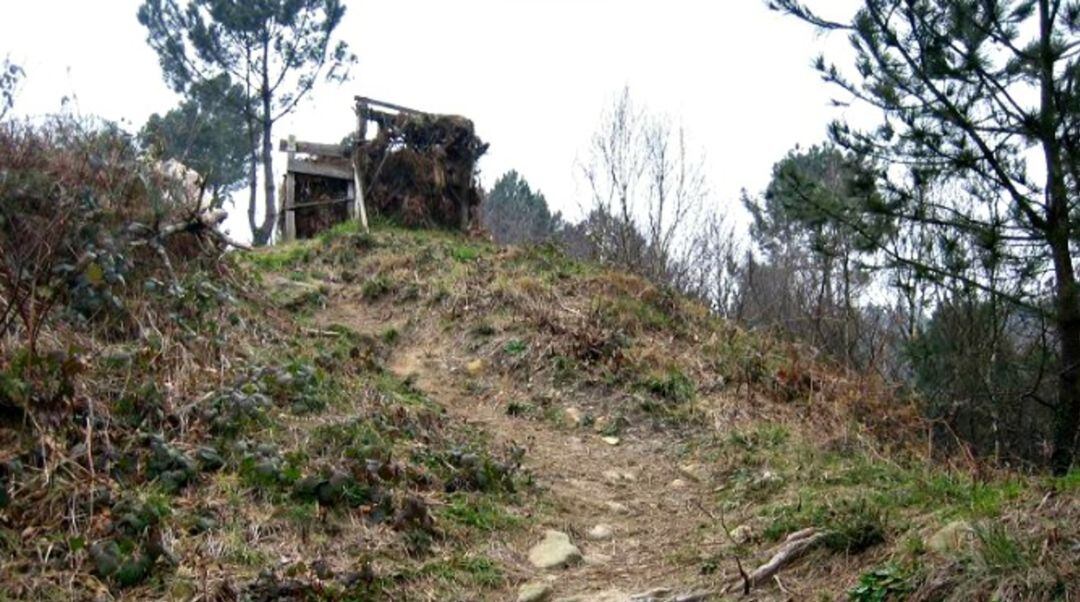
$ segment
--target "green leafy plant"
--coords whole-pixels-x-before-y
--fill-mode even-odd
[[[513,339],[505,343],[503,349],[506,354],[513,356],[522,355],[528,350],[528,344],[519,339]]]
[[[894,565],[889,565],[866,573],[860,576],[858,584],[847,592],[850,601],[857,602],[884,602],[888,600],[902,600],[912,589],[910,573],[902,568]]]

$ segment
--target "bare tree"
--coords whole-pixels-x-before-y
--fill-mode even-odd
[[[633,102],[628,89],[624,89],[603,117],[590,145],[588,159],[580,166],[591,191],[586,213],[590,216],[587,232],[596,259],[621,266],[665,285],[673,285],[684,279],[691,239],[689,228],[691,217],[700,211],[708,193],[701,159],[689,153],[685,129],[673,127],[669,119],[650,113]]]
[[[745,269],[745,251],[735,235],[734,228],[729,222],[725,214],[713,212],[700,221],[692,237],[681,280],[674,284],[677,288],[701,300],[719,315],[730,318],[738,316],[740,295],[739,288]]]

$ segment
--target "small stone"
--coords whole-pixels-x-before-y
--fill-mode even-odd
[[[602,437],[602,441],[611,446],[615,446],[619,445],[620,441],[619,437],[610,436]]]
[[[466,365],[466,370],[470,376],[476,377],[483,373],[485,366],[485,362],[481,359],[477,359],[470,362]]]
[[[632,482],[636,480],[636,475],[634,472],[610,469],[603,472],[602,474],[605,480],[610,484],[620,484]]]
[[[621,503],[613,501],[607,501],[603,503],[607,509],[613,512],[621,514],[625,514],[629,513],[629,508],[625,505]]]
[[[585,564],[594,566],[601,565],[605,565],[611,562],[612,558],[610,555],[595,553],[590,553],[584,560]]]
[[[753,481],[752,486],[755,489],[763,489],[784,483],[784,478],[770,470],[766,469]]]
[[[948,555],[961,551],[973,542],[975,533],[971,525],[966,521],[958,520],[947,524],[931,536],[926,543],[927,548],[939,554]]]
[[[752,535],[752,530],[750,526],[743,524],[745,525],[740,525],[733,529],[730,534],[731,539],[737,544],[743,544],[749,541],[749,540]]]
[[[517,602],[543,602],[549,599],[552,591],[552,587],[549,583],[535,582],[531,582],[521,586],[518,591]]]
[[[610,539],[613,535],[613,529],[610,525],[604,524],[597,524],[589,530],[587,535],[589,539],[596,541],[604,541]]]
[[[567,426],[573,427],[577,427],[581,425],[583,419],[582,416],[581,411],[573,407],[569,407],[564,410],[564,416]]]
[[[582,555],[579,549],[571,543],[568,535],[559,531],[547,530],[544,540],[532,547],[529,552],[529,560],[535,566],[542,569],[561,568],[569,566],[582,560]]]
[[[675,489],[683,489],[687,487],[687,482],[682,479],[674,479],[669,485],[670,488]]]

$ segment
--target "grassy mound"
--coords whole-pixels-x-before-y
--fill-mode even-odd
[[[452,350],[455,360],[429,372],[517,425],[543,426],[547,434],[655,443],[656,451],[678,455],[684,477],[701,484],[700,521],[678,548],[659,552],[666,565],[684,567],[715,591],[738,579],[737,566],[757,567],[789,534],[813,527],[823,534],[809,558],[784,569],[782,587],[855,599],[1068,599],[1077,595],[1080,479],[1023,475],[945,456],[907,401],[875,377],[844,372],[815,360],[812,350],[777,343],[714,318],[701,306],[631,276],[570,260],[552,247],[502,248],[444,232],[380,227],[368,235],[347,224],[311,240],[248,253],[225,252],[222,241],[203,227],[172,228],[192,214],[173,181],[139,158],[128,141],[111,130],[57,124],[37,129],[6,126],[0,133],[0,495],[0,597],[19,599],[353,599],[431,597],[470,599],[502,596],[524,579],[496,545],[552,510],[522,468],[522,449],[504,444],[451,412],[392,365],[404,347]]]
[[[7,126],[0,134],[3,326],[0,342],[0,597],[26,599],[90,599],[107,592],[125,599],[204,597],[367,599],[406,587],[450,587],[459,582],[489,586],[503,579],[494,563],[464,547],[471,539],[516,524],[514,506],[522,482],[516,450],[490,450],[479,433],[446,417],[439,407],[383,369],[383,361],[395,342],[392,332],[376,338],[341,327],[313,331],[292,318],[320,296],[316,291],[282,305],[250,278],[250,261],[225,251],[219,240],[202,230],[167,228],[192,210],[171,194],[173,182],[139,159],[128,140],[113,131],[62,123],[38,129]]]
[[[813,350],[777,343],[716,319],[696,304],[630,276],[570,260],[552,247],[502,248],[448,234],[381,228],[369,236],[344,226],[315,241],[263,252],[246,258],[255,270],[290,280],[286,290],[317,282],[338,304],[363,303],[379,308],[401,328],[394,336],[442,339],[464,359],[464,373],[449,375],[481,399],[496,399],[508,415],[578,432],[637,439],[657,438],[680,450],[690,478],[712,484],[713,495],[702,501],[701,539],[670,555],[672,563],[697,565],[702,573],[722,583],[733,577],[737,558],[748,567],[764,561],[786,535],[811,527],[827,534],[808,561],[788,570],[782,582],[860,600],[905,599],[1059,599],[1077,594],[1078,476],[1052,478],[1000,470],[951,451],[950,442],[934,441],[911,403],[874,376],[849,373],[816,360]]]

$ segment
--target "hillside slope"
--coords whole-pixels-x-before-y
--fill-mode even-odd
[[[457,591],[449,597],[508,599],[519,584],[544,584],[554,595],[613,600],[661,589],[673,596],[740,594],[746,585],[740,575],[769,560],[789,535],[811,527],[821,531],[817,544],[778,576],[752,588],[757,599],[862,596],[867,600],[887,597],[1045,599],[1075,595],[1078,508],[1075,477],[1052,481],[927,465],[924,426],[876,380],[853,377],[814,363],[807,351],[779,346],[712,318],[703,308],[632,277],[568,260],[552,248],[504,249],[443,235],[389,230],[369,236],[342,231],[305,246],[271,251],[254,261],[284,266],[292,281],[278,290],[317,285],[324,294],[312,309],[311,321],[320,330],[341,326],[370,335],[395,334],[385,366],[457,420],[481,430],[495,447],[520,452],[527,486],[507,511],[520,518],[511,529],[494,529],[490,541],[470,549],[494,561],[504,578],[496,588]],[[530,564],[529,551],[549,529],[565,533],[585,558],[563,570],[543,571]]]
[[[703,307],[630,276],[569,260],[552,248],[502,248],[448,234],[383,227],[368,235],[341,228],[314,240],[225,257],[217,270],[183,273],[183,296],[149,303],[142,329],[106,337],[97,330],[78,335],[87,356],[75,399],[98,399],[96,412],[33,426],[13,419],[4,423],[3,597],[27,599],[479,600],[538,599],[617,600],[738,599],[749,586],[751,599],[1076,599],[1080,554],[1080,474],[1058,479],[998,473],[968,462],[955,469],[926,456],[937,451],[915,414],[873,378],[841,373],[814,360],[811,351],[778,344],[715,319]],[[783,550],[794,553],[778,573],[753,584],[745,577]],[[574,546],[545,569],[532,548],[545,539]]]

